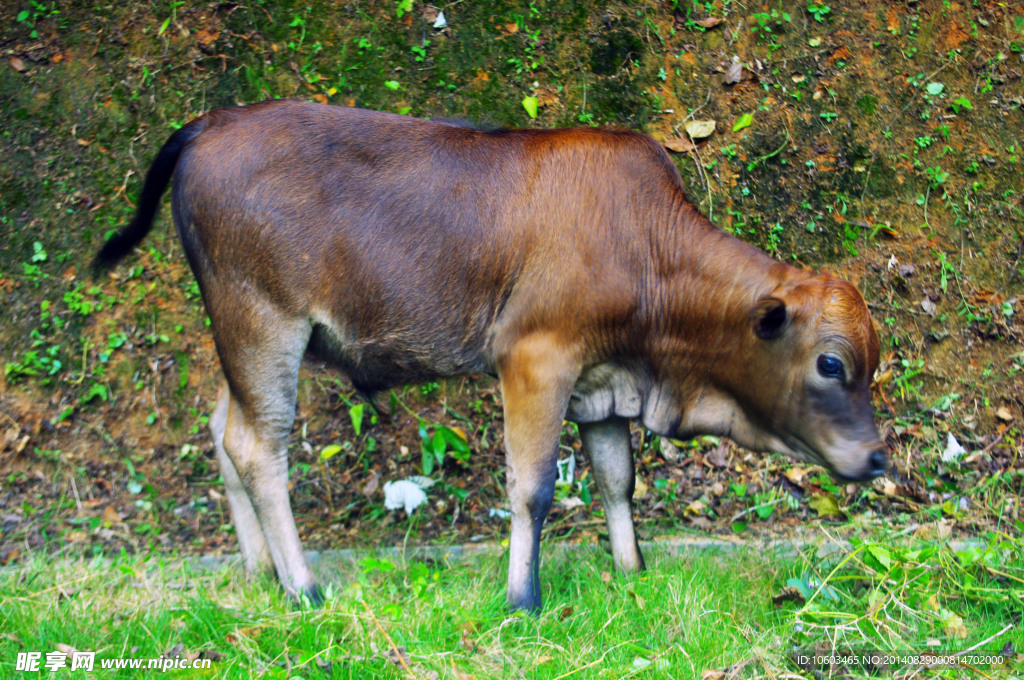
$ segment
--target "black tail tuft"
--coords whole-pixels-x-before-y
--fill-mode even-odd
[[[145,237],[151,229],[163,194],[171,180],[180,155],[185,146],[206,128],[206,122],[203,117],[189,123],[173,134],[159,151],[147,174],[134,219],[127,227],[107,240],[93,260],[91,266],[94,273],[100,272],[114,265],[132,251]]]

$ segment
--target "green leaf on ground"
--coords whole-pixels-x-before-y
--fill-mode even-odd
[[[752,125],[753,119],[753,114],[749,113],[745,113],[738,118],[731,129],[735,132],[741,130],[748,127]]]

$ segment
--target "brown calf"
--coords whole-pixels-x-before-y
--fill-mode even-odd
[[[853,285],[785,266],[715,228],[686,199],[677,170],[660,146],[640,133],[591,129],[486,131],[377,112],[284,101],[212,111],[186,125],[163,146],[147,177],[135,220],[102,248],[96,264],[110,265],[128,253],[148,233],[162,194],[174,173],[173,215],[185,252],[202,291],[226,380],[210,423],[246,568],[272,564],[289,593],[319,594],[299,541],[288,498],[286,449],[294,414],[300,362],[307,351],[334,363],[364,392],[473,372],[499,376],[504,400],[511,530],[507,601],[516,608],[539,608],[538,553],[541,527],[552,503],[559,433],[564,418],[577,422],[605,505],[615,566],[629,570],[643,567],[630,514],[634,477],[627,422],[635,418],[658,434],[684,439],[700,433],[722,434],[753,450],[781,452],[828,467],[844,479],[867,480],[885,471],[886,457],[872,419],[869,384],[878,361],[879,344],[864,302]]]

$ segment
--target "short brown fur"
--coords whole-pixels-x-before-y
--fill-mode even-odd
[[[298,366],[307,351],[333,362],[364,392],[467,373],[499,375],[504,399],[512,524],[508,600],[514,607],[539,608],[538,555],[540,528],[552,501],[558,438],[563,417],[578,421],[606,507],[616,566],[629,570],[642,567],[629,508],[633,472],[627,424],[632,418],[662,435],[726,434],[751,449],[780,451],[827,466],[846,478],[867,479],[885,469],[867,388],[878,361],[878,342],[865,304],[853,285],[784,265],[715,228],[687,201],[676,166],[653,140],[638,133],[595,129],[486,131],[368,111],[279,101],[209,112],[169,139],[149,173],[136,220],[99,253],[99,265],[114,263],[145,236],[172,171],[174,221],[203,294],[227,383],[210,422],[247,568],[272,562],[287,590],[316,597],[315,583],[301,550],[287,497],[287,441],[294,414]]]

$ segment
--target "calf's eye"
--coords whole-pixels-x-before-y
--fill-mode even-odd
[[[843,378],[844,374],[844,367],[842,361],[834,355],[828,354],[821,354],[817,360],[817,368],[819,373],[823,376],[829,378]]]

